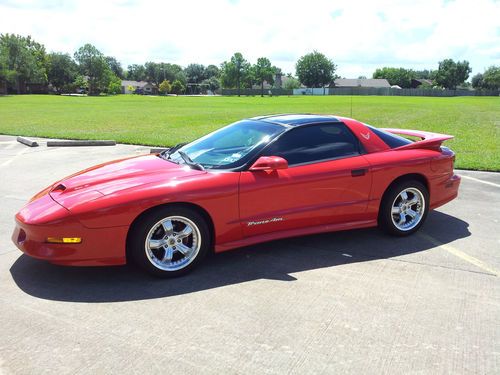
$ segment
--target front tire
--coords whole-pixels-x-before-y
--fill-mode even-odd
[[[204,218],[196,211],[186,207],[178,206],[158,208],[141,217],[132,229],[128,239],[128,252],[133,261],[149,273],[155,276],[166,278],[181,276],[196,267],[203,259],[209,251],[210,245],[210,232]]]
[[[399,236],[407,236],[417,231],[423,224],[427,216],[429,208],[429,193],[426,187],[418,181],[414,180],[406,180],[398,183],[390,187],[383,199],[380,207],[379,216],[379,226],[386,232],[392,235]]]

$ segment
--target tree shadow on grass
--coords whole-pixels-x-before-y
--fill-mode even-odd
[[[113,302],[152,299],[185,294],[261,279],[271,279],[287,281],[297,280],[290,274],[298,272],[378,259],[385,259],[435,248],[435,244],[426,237],[430,236],[436,241],[445,244],[470,235],[468,223],[449,215],[436,211],[429,214],[426,224],[421,229],[427,236],[417,234],[402,238],[388,236],[376,229],[369,229],[330,233],[286,239],[248,247],[209,257],[201,266],[189,274],[179,278],[166,280],[153,278],[131,266],[111,267],[68,267],[58,266],[23,255],[11,266],[10,271],[15,282],[24,292],[42,299],[73,302]]]

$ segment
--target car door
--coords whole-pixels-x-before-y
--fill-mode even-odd
[[[342,122],[310,125],[305,125],[290,129],[263,151],[262,156],[281,156],[289,162],[289,168],[270,171],[245,171],[241,173],[239,199],[241,222],[244,236],[248,237],[276,231],[318,226],[322,225],[363,220],[363,216],[366,209],[371,187],[371,176],[368,163],[362,155],[359,141]]]

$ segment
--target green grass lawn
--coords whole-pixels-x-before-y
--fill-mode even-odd
[[[204,134],[239,119],[264,114],[300,112],[351,116],[351,98],[347,96],[335,96],[249,97],[155,97],[128,95],[109,97],[76,97],[37,95],[0,97],[0,133],[4,134],[77,139],[112,139],[124,143],[166,146],[194,139]],[[498,144],[500,140],[500,97],[459,97],[451,98],[352,96],[352,117],[378,127],[410,128],[452,134],[456,139],[445,143],[457,152],[456,167],[461,168],[500,171],[500,158]]]

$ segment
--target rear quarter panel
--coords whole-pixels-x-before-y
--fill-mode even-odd
[[[429,190],[430,198],[430,208],[434,207],[441,199],[441,186],[447,182],[453,174],[453,162],[450,155],[443,154],[439,151],[427,149],[416,149],[412,150],[392,150],[364,155],[369,164],[373,179],[372,190],[367,212],[371,218],[375,218],[378,214],[379,207],[383,195],[392,182],[403,175],[412,174],[419,174],[425,178]]]

